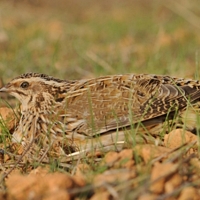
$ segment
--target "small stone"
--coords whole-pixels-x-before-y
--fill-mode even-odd
[[[90,199],[91,200],[110,200],[110,194],[107,192],[98,192],[94,194]]]
[[[125,158],[130,160],[131,159],[133,158],[133,150],[131,149],[126,149],[122,150],[119,154],[119,157],[125,159]]]
[[[165,191],[166,193],[170,193],[174,191],[174,189],[178,187],[182,182],[183,181],[181,176],[178,174],[174,174],[165,184]]]
[[[150,190],[151,192],[159,194],[163,192],[164,190],[165,183],[167,178],[174,173],[175,173],[178,167],[178,165],[177,164],[169,163],[164,163],[164,164],[157,162],[159,163],[155,163],[155,165],[153,167],[151,175],[151,179],[152,185],[151,183]]]
[[[171,149],[176,148],[186,143],[189,143],[193,141],[197,140],[197,136],[190,132],[182,129],[178,129],[171,131],[169,134],[165,135],[164,139],[164,143],[166,147],[171,148]]]
[[[136,153],[144,159],[145,163],[147,163],[154,158],[158,157],[159,156],[169,152],[171,150],[165,147],[152,145],[148,144],[142,145],[137,144],[139,145],[136,145],[134,149]]]
[[[138,199],[139,200],[155,200],[156,199],[156,195],[152,194],[145,194],[141,195]]]
[[[189,187],[183,188],[183,190],[182,190],[180,195],[178,199],[179,200],[199,200],[199,196],[197,192],[197,188],[196,190],[195,188],[191,186]]]
[[[104,161],[106,164],[107,165],[111,167],[111,165],[112,167],[114,163],[119,160],[119,154],[116,152],[108,152],[105,156]]]
[[[67,191],[62,190],[60,191],[50,192],[41,199],[43,200],[70,200],[72,199]]]
[[[0,107],[0,121],[2,121],[2,123],[8,130],[12,130],[15,126],[17,119],[16,120],[14,112],[11,108],[5,107]],[[0,127],[0,131],[2,131],[2,127]]]

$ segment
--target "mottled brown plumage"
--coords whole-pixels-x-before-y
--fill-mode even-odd
[[[57,79],[43,74],[31,73],[27,73],[16,78],[0,89],[1,92],[7,92],[15,97],[22,103],[21,110],[21,119],[13,134],[13,142],[19,143],[25,146],[33,140],[36,147],[40,150],[49,148],[56,155],[66,154],[72,151],[85,149],[89,149],[95,145],[97,140],[99,141],[98,147],[109,145],[114,142],[125,140],[125,130],[132,130],[149,132],[154,135],[162,132],[163,124],[167,119],[167,124],[173,127],[188,122],[187,128],[194,129],[196,124],[195,120],[200,97],[200,83],[196,80],[184,79],[165,76],[143,74],[139,75],[132,74],[107,76],[91,79],[71,81]]]

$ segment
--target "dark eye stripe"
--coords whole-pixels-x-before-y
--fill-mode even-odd
[[[16,90],[18,91],[17,92],[19,95],[28,96],[28,94],[26,94],[21,91]]]

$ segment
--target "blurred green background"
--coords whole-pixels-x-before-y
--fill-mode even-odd
[[[166,74],[181,77],[187,77],[194,78],[198,75],[199,69],[200,53],[200,10],[199,1],[181,0],[176,1],[170,0],[124,0],[103,0],[99,1],[89,0],[77,1],[79,0],[28,0],[0,0],[0,74],[5,82],[25,72],[38,72],[47,74],[66,79],[76,79],[96,77],[102,75],[129,73],[145,73]]]

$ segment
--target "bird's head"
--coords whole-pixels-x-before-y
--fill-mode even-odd
[[[15,78],[3,87],[0,90],[0,92],[5,92],[15,97],[22,103],[22,107],[30,105],[35,106],[47,100],[47,98],[52,98],[56,101],[61,101],[62,97],[64,98],[63,93],[66,93],[68,88],[69,82],[51,77],[47,75],[35,73],[27,73]]]

